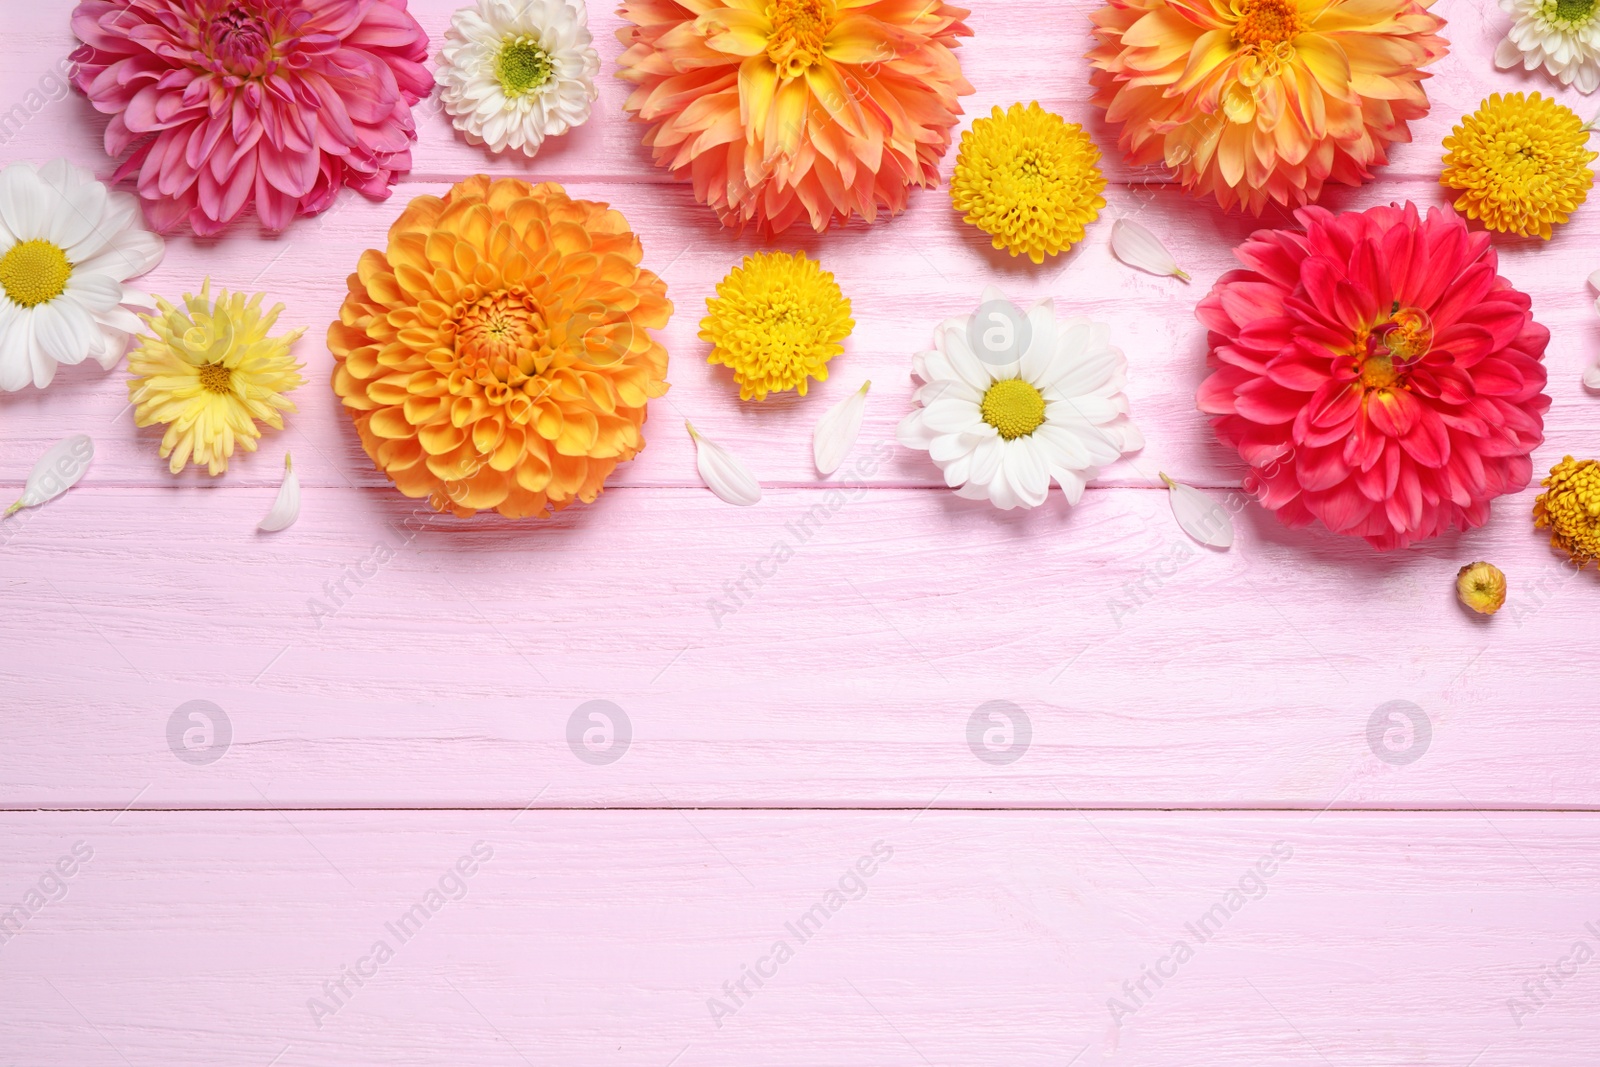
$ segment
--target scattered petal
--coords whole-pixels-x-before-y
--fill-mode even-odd
[[[1147,228],[1129,219],[1118,219],[1112,226],[1111,247],[1117,258],[1129,266],[1160,276],[1174,276],[1187,283],[1191,280],[1189,275],[1178,267],[1173,257],[1161,241]]]
[[[1595,363],[1586,369],[1583,378],[1583,383],[1586,389],[1596,392],[1600,392],[1600,363]]]
[[[697,470],[705,483],[720,499],[737,506],[750,506],[760,501],[762,492],[760,484],[740,460],[716,443],[700,435],[687,420],[685,425],[697,448]]]
[[[258,530],[265,532],[274,532],[282,530],[293,524],[298,517],[300,506],[300,485],[297,473],[293,470],[291,455],[286,451],[284,478],[271,509],[258,525]]]
[[[863,419],[866,397],[871,384],[868,380],[856,392],[831,408],[819,419],[814,434],[814,457],[816,468],[824,475],[832,474],[840,466],[857,439]]]
[[[1597,290],[1600,290],[1600,269],[1590,274],[1588,279],[1589,285]],[[1596,120],[1600,120],[1599,116]]]
[[[1175,481],[1162,472],[1160,476],[1169,488],[1169,500],[1174,514],[1181,528],[1199,543],[1221,549],[1228,549],[1233,543],[1234,529],[1227,511],[1211,497],[1197,489]]]
[[[5,512],[0,518],[8,517],[21,509],[40,505],[58,496],[80,480],[93,457],[94,452],[92,440],[88,435],[78,434],[63,439],[54,445],[36,462],[29,475],[23,493]]]
[[[1498,611],[1504,604],[1507,592],[1507,582],[1504,573],[1498,568],[1486,562],[1479,561],[1461,567],[1458,573],[1456,584],[1458,598],[1463,605],[1480,614],[1491,615]]]

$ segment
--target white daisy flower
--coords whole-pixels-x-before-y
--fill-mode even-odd
[[[154,303],[146,293],[124,287],[125,280],[144,273],[161,261],[163,241],[142,227],[138,202],[131,194],[111,191],[87,171],[59,159],[38,167],[22,161],[0,169],[0,390],[11,392],[31,384],[42,389],[52,382],[58,364],[75,364],[92,357],[108,370],[122,357],[129,337],[144,326],[126,305],[147,308]]]
[[[486,144],[497,153],[512,148],[534,157],[546,136],[561,134],[588,121],[597,92],[594,82],[600,64],[587,24],[585,0],[479,0],[476,7],[459,9],[452,18],[435,72],[444,110],[472,145]]]
[[[1564,85],[1575,85],[1582,93],[1590,93],[1600,86],[1600,0],[1500,0],[1500,7],[1514,18],[1513,25],[1496,49],[1495,62],[1500,69],[1509,69],[1519,65],[1530,71],[1541,66]]]
[[[945,320],[935,332],[934,349],[915,356],[914,375],[923,383],[914,396],[917,408],[900,423],[897,437],[904,446],[928,452],[958,496],[987,500],[1002,509],[1043,505],[1052,479],[1061,487],[1069,504],[1076,504],[1096,469],[1144,446],[1142,435],[1130,420],[1124,388],[1127,365],[1123,353],[1109,343],[1109,327],[1080,317],[1058,322],[1052,300],[1041,301],[1022,314],[991,286],[976,315]]]

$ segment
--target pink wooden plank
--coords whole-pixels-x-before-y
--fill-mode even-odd
[[[104,490],[75,492],[17,520],[0,556],[14,655],[0,665],[0,684],[18,713],[0,719],[0,801],[13,806],[337,804],[588,805],[1192,805],[1595,806],[1592,670],[1571,641],[1591,628],[1597,581],[1560,567],[1527,516],[1532,492],[1500,502],[1489,527],[1390,557],[1328,534],[1287,531],[1253,507],[1238,515],[1239,541],[1226,555],[1193,546],[1176,527],[1162,490],[1090,492],[1080,508],[1007,515],[928,490],[774,491],[755,509],[730,509],[703,490],[620,489],[540,530],[506,522],[432,521],[387,491],[308,489],[300,523],[276,537],[253,532],[271,490]],[[197,698],[216,702],[233,721],[234,746],[220,762],[197,769],[175,758],[165,733],[175,708]],[[589,700],[615,701],[632,721],[632,748],[606,767],[580,762],[565,740],[570,717]],[[1032,748],[1009,766],[983,762],[969,746],[968,721],[988,701],[1013,701],[1032,721]],[[1376,758],[1365,733],[1377,707],[1410,700],[1432,720],[1431,748],[1407,767]],[[1511,602],[1493,621],[1468,616],[1452,599],[1456,568],[1475,558],[1495,559],[1511,578]]]
[[[4,816],[0,879],[7,907],[42,882],[79,841],[94,854],[0,949],[0,1044],[9,1062],[80,1065],[541,1064],[840,1065],[1136,1063],[1153,1067],[1412,1064],[1585,1067],[1593,1063],[1600,827],[1594,814],[1310,814],[581,812],[178,813]],[[368,975],[340,996],[331,984],[358,966]],[[752,995],[729,1000],[722,983],[742,980]],[[769,975],[758,989],[743,973],[760,965]],[[709,999],[738,1008],[714,1022]],[[420,905],[401,942],[399,921]],[[1134,1008],[1113,1020],[1112,999]],[[778,965],[776,941],[794,953]]]

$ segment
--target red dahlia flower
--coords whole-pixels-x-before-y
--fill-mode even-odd
[[[401,0],[82,0],[71,22],[83,44],[70,57],[78,64],[73,80],[100,112],[113,116],[105,135],[106,150],[114,157],[137,145],[112,179],[134,176],[151,225],[165,232],[186,221],[200,235],[214,235],[252,203],[266,228],[281,231],[296,214],[313,215],[327,208],[344,184],[375,198],[385,198],[396,174],[408,171],[415,133],[409,108],[431,90],[426,35]]]
[[[1410,203],[1336,215],[1314,206],[1296,212],[1306,231],[1260,230],[1235,252],[1246,268],[1225,274],[1199,306],[1198,316],[1209,330],[1211,373],[1199,388],[1198,407],[1213,417],[1214,430],[1253,468],[1245,487],[1290,527],[1320,520],[1334,532],[1360,536],[1382,550],[1485,523],[1491,498],[1526,487],[1533,472],[1529,453],[1543,441],[1546,370],[1541,361],[1551,334],[1530,315],[1530,299],[1497,274],[1497,258],[1486,233],[1471,233],[1455,213],[1433,209],[1424,220]]]

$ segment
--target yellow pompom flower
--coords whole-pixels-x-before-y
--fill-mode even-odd
[[[1550,239],[1554,226],[1566,223],[1575,209],[1585,201],[1595,176],[1589,165],[1598,155],[1588,149],[1589,132],[1578,113],[1550,98],[1520,93],[1491,95],[1474,114],[1465,117],[1442,142],[1446,149],[1441,184],[1462,194],[1455,201],[1456,209],[1491,230]]]
[[[1537,497],[1533,511],[1536,528],[1551,529],[1551,545],[1565,552],[1580,569],[1592,560],[1600,559],[1600,461],[1590,459],[1577,461],[1569,455],[1553,468],[1541,484],[1548,490]]]
[[[1028,256],[1037,265],[1081,240],[1106,203],[1102,195],[1106,183],[1098,164],[1102,154],[1082,127],[1032,103],[1025,108],[1019,102],[1003,113],[997,105],[989,118],[978,119],[962,136],[951,187],[953,204],[968,223],[991,236],[994,248]]]
[[[142,345],[129,356],[129,391],[137,426],[167,425],[159,453],[175,475],[191,460],[214,476],[226,470],[236,444],[246,452],[255,451],[260,434],[257,421],[282,430],[282,412],[297,410],[284,394],[305,383],[288,349],[305,330],[300,326],[278,336],[268,335],[284,306],[280,303],[263,314],[261,293],[250,297],[221,289],[213,302],[207,279],[199,294],[185,294],[181,309],[158,297],[156,314],[142,316],[154,334],[139,337]]]
[[[842,341],[852,333],[851,305],[832,275],[802,253],[779,252],[748,255],[741,266],[733,269],[717,286],[718,297],[707,299],[708,315],[702,320],[699,338],[714,345],[707,362],[731,367],[742,400],[765,400],[768,393],[794,389],[806,396],[809,379],[827,380],[827,362],[843,351]]]

